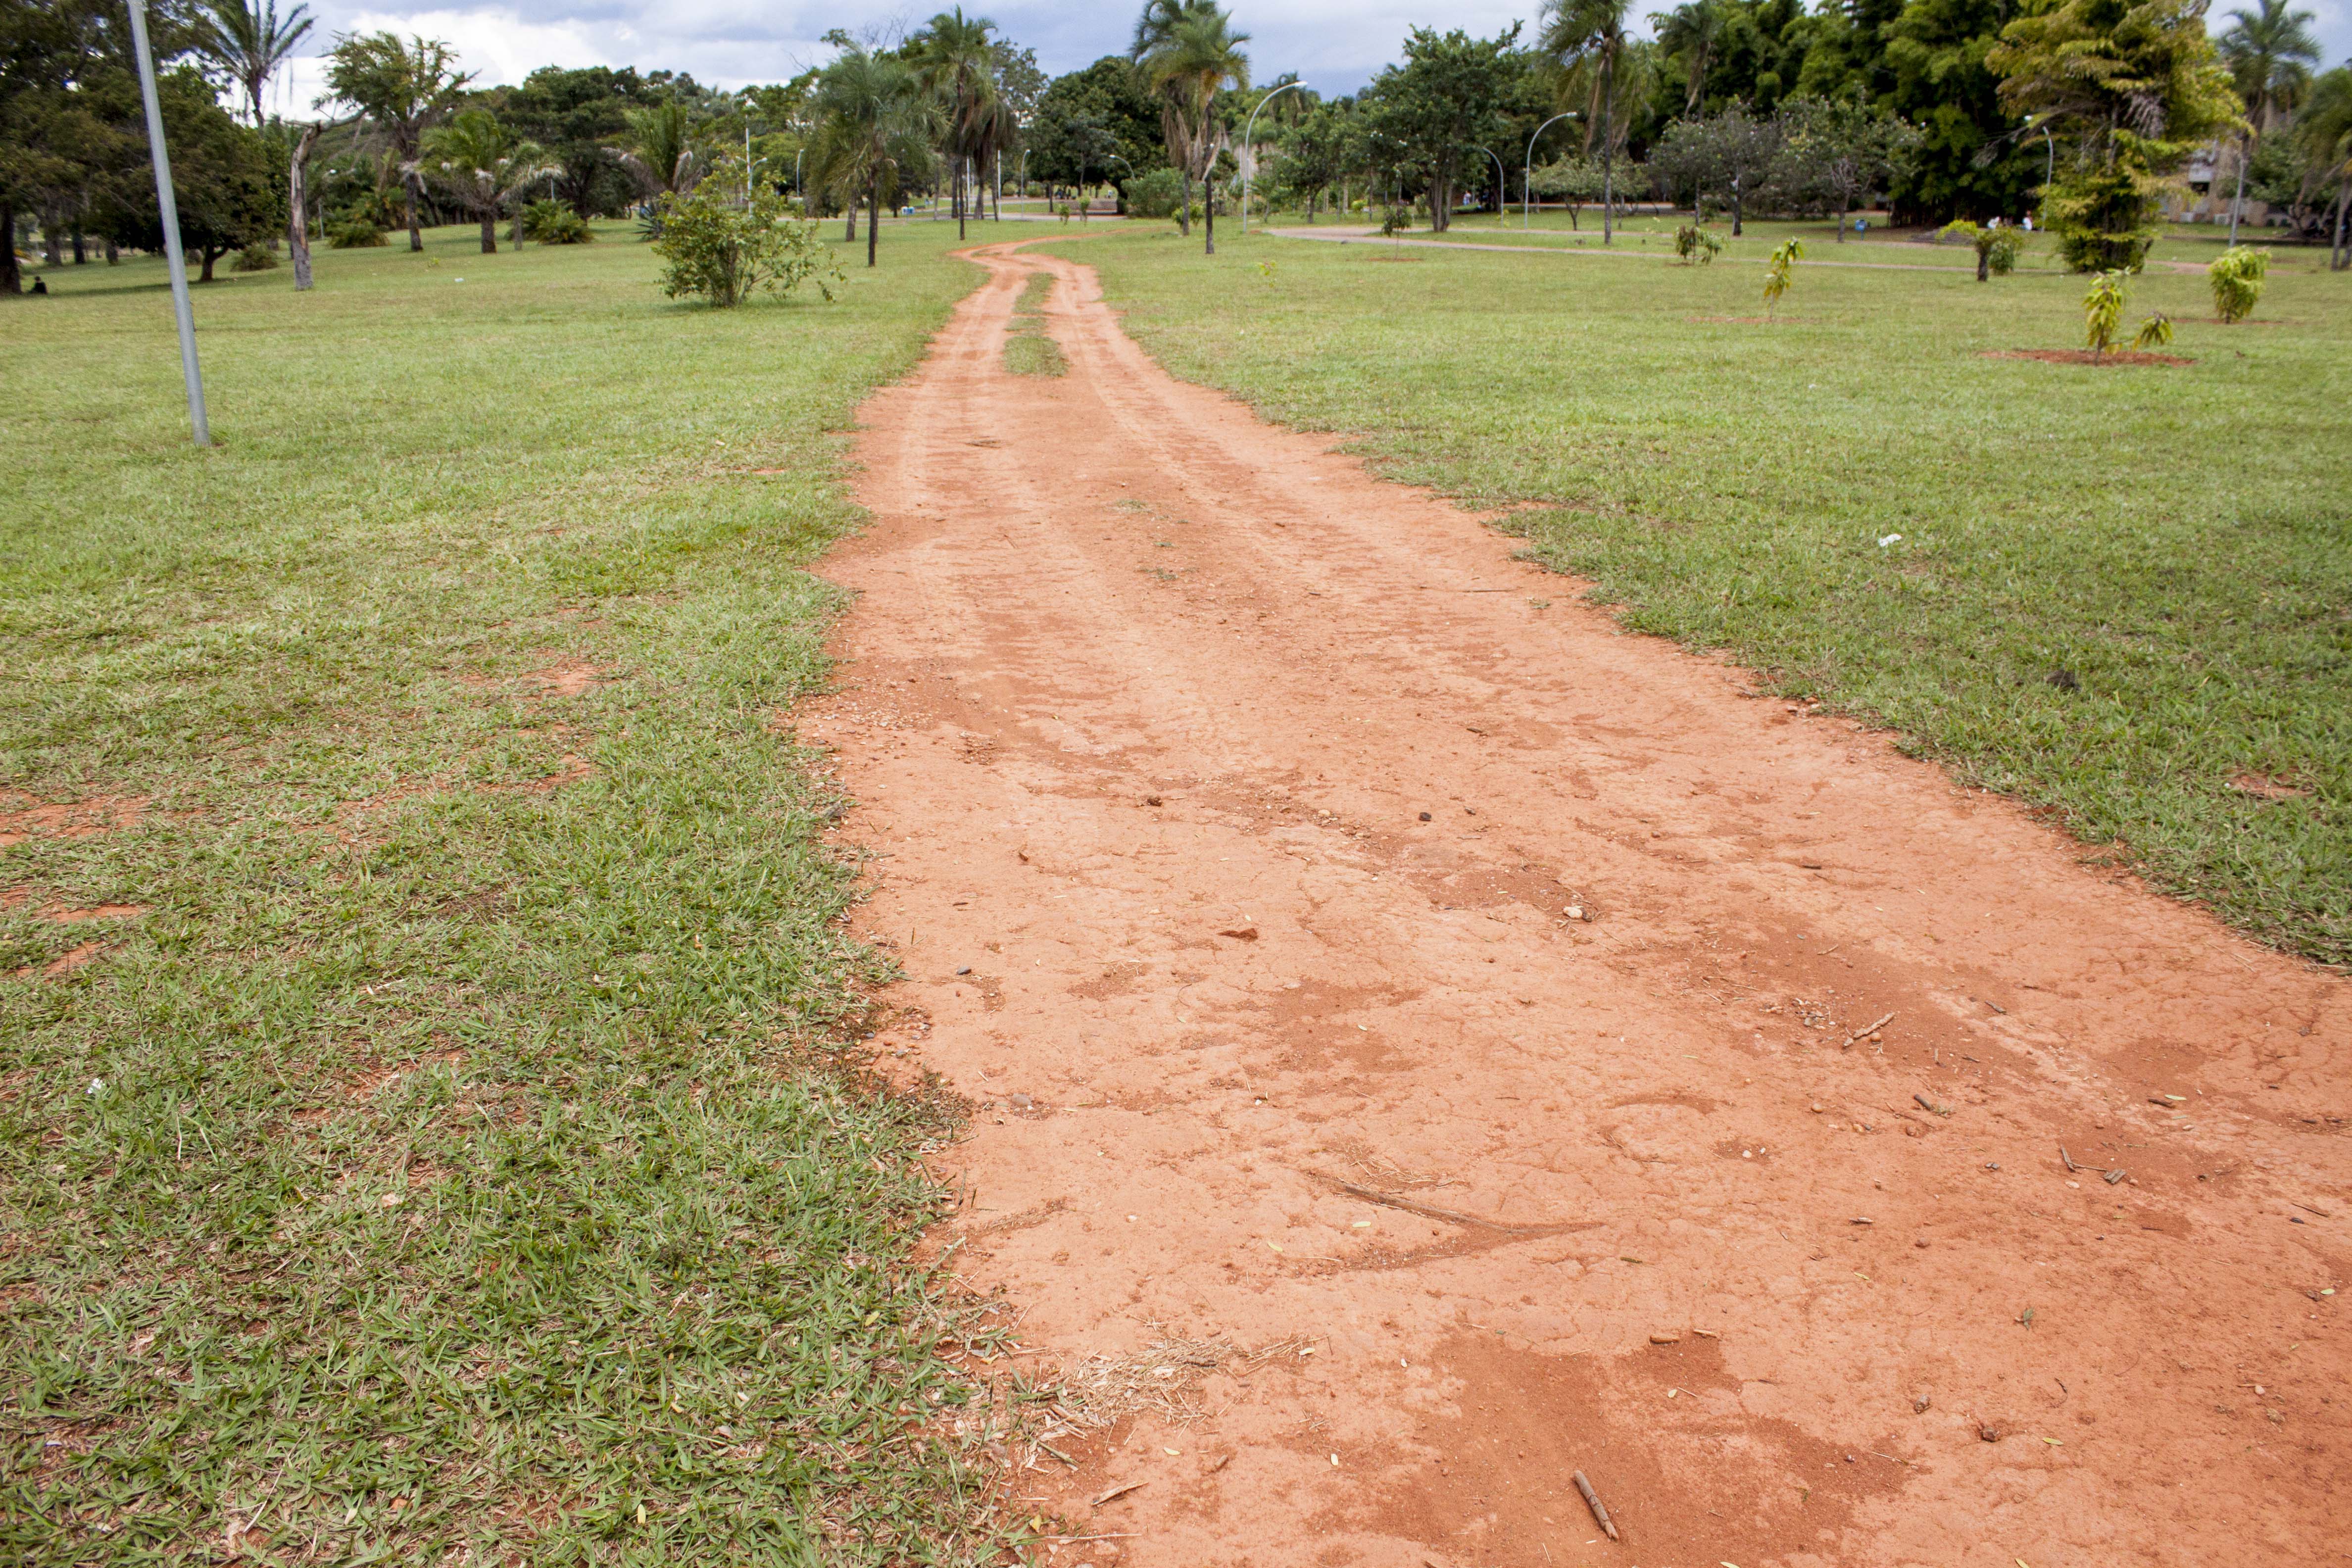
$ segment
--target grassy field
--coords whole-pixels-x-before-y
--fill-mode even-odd
[[[2151,310],[2174,318],[2184,367],[2094,368],[1990,355],[2080,346],[2082,279],[1806,266],[1768,323],[1757,256],[1736,252],[1704,268],[1669,262],[1320,245],[1221,227],[1216,258],[1154,226],[1083,247],[1131,331],[1178,374],[1227,388],[1295,426],[1349,433],[1383,472],[1486,505],[1535,503],[1514,519],[1534,559],[1588,578],[1632,627],[1727,653],[1796,693],[1890,726],[1960,776],[2048,808],[2081,837],[2264,941],[2336,965],[2352,962],[2352,449],[2344,434],[2352,382],[2352,281],[2284,258],[2252,323],[2218,326],[2201,277],[2153,271],[2133,280],[2126,333]]]
[[[0,1555],[16,1563],[268,1562],[902,1563],[981,1556],[971,1479],[939,1414],[967,1397],[940,1336],[971,1328],[910,1253],[940,1194],[918,1161],[953,1128],[952,1105],[883,1093],[861,1070],[866,986],[887,964],[839,929],[854,872],[823,838],[838,805],[777,728],[780,708],[825,679],[820,642],[835,598],[803,567],[856,517],[837,481],[842,430],[863,395],[907,367],[976,272],[945,257],[950,225],[891,228],[878,273],[852,263],[844,300],[711,311],[663,300],[650,254],[617,226],[593,247],[478,256],[471,229],[434,233],[430,250],[321,253],[317,291],[298,297],[280,270],[195,291],[218,450],[189,446],[160,263],[53,271],[51,298],[0,301],[0,468],[8,475],[0,598]]]

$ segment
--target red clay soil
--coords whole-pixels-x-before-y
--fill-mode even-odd
[[[2352,1002],[2342,981],[2263,950],[2109,869],[2006,800],[1964,790],[1879,737],[1752,693],[1743,674],[1621,629],[1469,514],[1166,374],[1122,333],[1085,267],[995,246],[975,253],[989,270],[917,374],[868,405],[859,491],[875,521],[829,570],[863,596],[841,632],[843,689],[800,716],[861,802],[845,831],[880,858],[859,926],[903,956],[904,1048],[982,1106],[952,1163],[970,1186],[956,1266],[1018,1307],[1034,1375],[1129,1354],[1194,1379],[1171,1343],[1219,1338],[1245,1352],[1193,1382],[1197,1418],[1139,1414],[1016,1477],[1016,1493],[1081,1536],[1037,1557],[1056,1563],[1375,1565],[2205,1565],[2337,1562],[2352,1548],[2343,1289],[2352,1286]],[[1001,351],[1015,295],[1039,268],[1057,279],[1044,314],[1070,366],[1057,380],[1007,375]],[[1570,1483],[1580,1469],[1622,1531],[1607,1542]]]
[[[1988,351],[1979,357],[2035,361],[2042,363],[2101,366],[2184,366],[2195,363],[2193,359],[2168,354],[2135,351],[2113,351],[2103,353],[2084,348],[2080,350],[2030,350]]]

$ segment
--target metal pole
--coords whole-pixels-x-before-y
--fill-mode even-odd
[[[1477,145],[1475,149],[1486,154],[1496,164],[1497,171],[1497,206],[1498,226],[1501,221],[1501,212],[1506,197],[1506,174],[1498,158],[1492,151]]]
[[[144,15],[144,0],[129,0],[128,8],[143,98],[187,398],[195,446],[212,446],[196,348],[183,248],[177,225],[176,207]]]
[[[1578,117],[1579,111],[1564,111],[1543,122],[1530,138],[1526,157],[1526,166],[1523,172],[1523,231],[1530,226],[1531,180],[1532,151],[1536,142],[1549,125],[1564,119]]]
[[[1303,88],[1307,85],[1302,81],[1294,81],[1283,85],[1267,93],[1253,109],[1246,121],[1243,145],[1245,152],[1253,148],[1252,135],[1256,114],[1271,100],[1284,91]],[[1242,209],[1242,233],[1245,237],[1248,231],[1249,200],[1252,170],[1255,161],[1253,153],[1251,167],[1244,170]]]

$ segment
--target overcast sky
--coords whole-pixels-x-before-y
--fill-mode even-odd
[[[719,88],[781,80],[831,56],[817,37],[831,27],[889,32],[918,25],[939,5],[894,6],[886,0],[521,0],[510,5],[453,5],[426,10],[381,9],[346,0],[311,0],[320,50],[334,33],[387,29],[448,40],[485,85],[518,81],[539,65],[606,65],[682,70]],[[1504,0],[1417,1],[1234,0],[1236,20],[1253,37],[1248,52],[1261,79],[1293,70],[1327,93],[1354,90],[1397,55],[1400,41],[1412,24],[1433,22],[1488,36],[1535,8]],[[1003,35],[1034,50],[1048,74],[1061,74],[1126,48],[1136,6],[1124,1],[1080,5],[967,0],[967,10],[993,18]],[[2306,0],[2332,67],[2352,55],[2352,0]],[[301,109],[319,92],[319,65],[299,60],[275,95]],[[2226,16],[2241,0],[2216,0],[2215,16]]]

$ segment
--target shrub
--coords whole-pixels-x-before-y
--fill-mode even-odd
[[[722,164],[686,195],[665,194],[656,205],[661,230],[652,247],[667,261],[663,288],[669,297],[699,296],[719,309],[735,306],[761,289],[781,298],[804,281],[814,280],[827,300],[842,276],[812,221],[793,216],[788,200],[770,188],[756,191],[748,206],[737,206],[742,184],[737,165]]]
[[[2023,244],[2023,234],[2006,226],[1990,226],[1964,219],[1954,221],[1939,232],[1944,237],[1958,239],[1970,245],[1976,254],[1978,280],[1984,281],[1992,274],[2006,276],[2012,271]]]
[[[2157,312],[2145,319],[2137,331],[2134,345],[2136,351],[2145,352],[2168,345],[2173,341],[2174,330],[2170,319],[2162,312]]]
[[[1768,262],[1768,275],[1764,289],[1764,295],[1769,317],[1791,282],[1793,264],[1802,257],[1803,249],[1801,240],[1790,238],[1773,249]]]
[[[1723,248],[1724,243],[1717,236],[1695,222],[1678,226],[1675,237],[1675,253],[1685,265],[1708,265]]]
[[[542,198],[527,205],[521,213],[521,228],[524,238],[533,242],[551,245],[568,245],[592,242],[594,237],[593,231],[583,218],[568,205],[553,198]]]
[[[280,266],[280,260],[274,248],[268,243],[257,243],[247,246],[239,252],[230,269],[236,272],[247,273],[269,270]]]
[[[2085,171],[2062,177],[2043,194],[2045,225],[2057,236],[2059,252],[2070,269],[2079,273],[2138,271],[2158,232],[2154,221],[2153,180],[2120,164],[2107,169]]]
[[[327,229],[330,247],[333,248],[354,248],[385,246],[387,242],[384,229],[366,216],[349,216],[329,224]]]
[[[2085,318],[2085,346],[2102,355],[2114,348],[2125,304],[2124,271],[2112,269],[2097,273],[2084,300]]]
[[[2242,246],[2231,246],[2207,268],[2218,318],[2227,325],[2249,317],[2263,290],[2269,251]]]
[[[1161,219],[1172,217],[1182,199],[1181,182],[1177,170],[1162,168],[1150,171],[1129,181],[1125,188],[1126,205],[1129,216],[1146,218]]]

